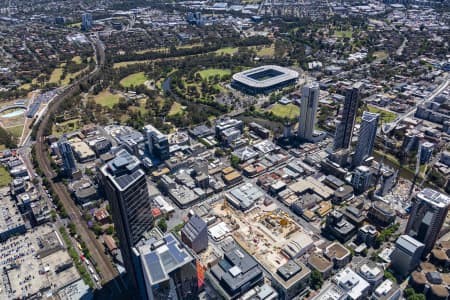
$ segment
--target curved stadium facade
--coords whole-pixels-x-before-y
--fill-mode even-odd
[[[279,66],[273,65],[264,66],[255,68],[234,74],[232,77],[232,81],[231,85],[235,88],[249,94],[269,93],[270,92],[284,87],[296,83],[300,74],[293,70]]]

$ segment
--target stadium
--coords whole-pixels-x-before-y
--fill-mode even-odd
[[[263,93],[267,93],[284,87],[288,85],[295,84],[299,76],[299,73],[293,70],[279,66],[273,65],[264,66],[255,68],[234,74],[232,77],[232,81],[231,86],[234,88],[246,93],[253,95]]]

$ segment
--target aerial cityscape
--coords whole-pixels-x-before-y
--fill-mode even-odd
[[[194,300],[234,299],[239,300],[402,300],[450,300],[450,1],[444,0],[109,0],[1,0],[0,13],[0,300],[18,299],[47,300]]]

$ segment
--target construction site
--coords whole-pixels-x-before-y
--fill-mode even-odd
[[[313,238],[304,232],[301,226],[293,220],[274,203],[267,206],[263,204],[254,206],[251,210],[244,212],[235,209],[225,201],[216,203],[212,208],[210,214],[223,222],[231,229],[229,235],[244,249],[252,256],[269,272],[274,273],[291,259],[297,259],[313,247]]]

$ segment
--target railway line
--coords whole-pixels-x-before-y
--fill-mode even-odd
[[[85,76],[77,80],[66,88],[53,100],[46,113],[38,124],[36,124],[37,128],[36,141],[35,146],[37,162],[44,175],[49,181],[50,185],[59,198],[67,212],[71,221],[76,227],[77,233],[85,243],[101,275],[103,284],[114,280],[118,276],[118,272],[112,264],[109,258],[104,252],[104,246],[99,242],[82,217],[79,209],[73,200],[66,186],[61,182],[56,182],[54,178],[56,174],[52,168],[45,144],[44,134],[46,128],[49,124],[51,114],[56,111],[62,102],[66,99],[76,94],[80,83],[87,81],[93,78],[102,71],[105,61],[104,45],[97,39],[92,39],[91,41],[97,57],[97,63],[94,70]],[[121,292],[121,289],[115,281],[116,288]]]

